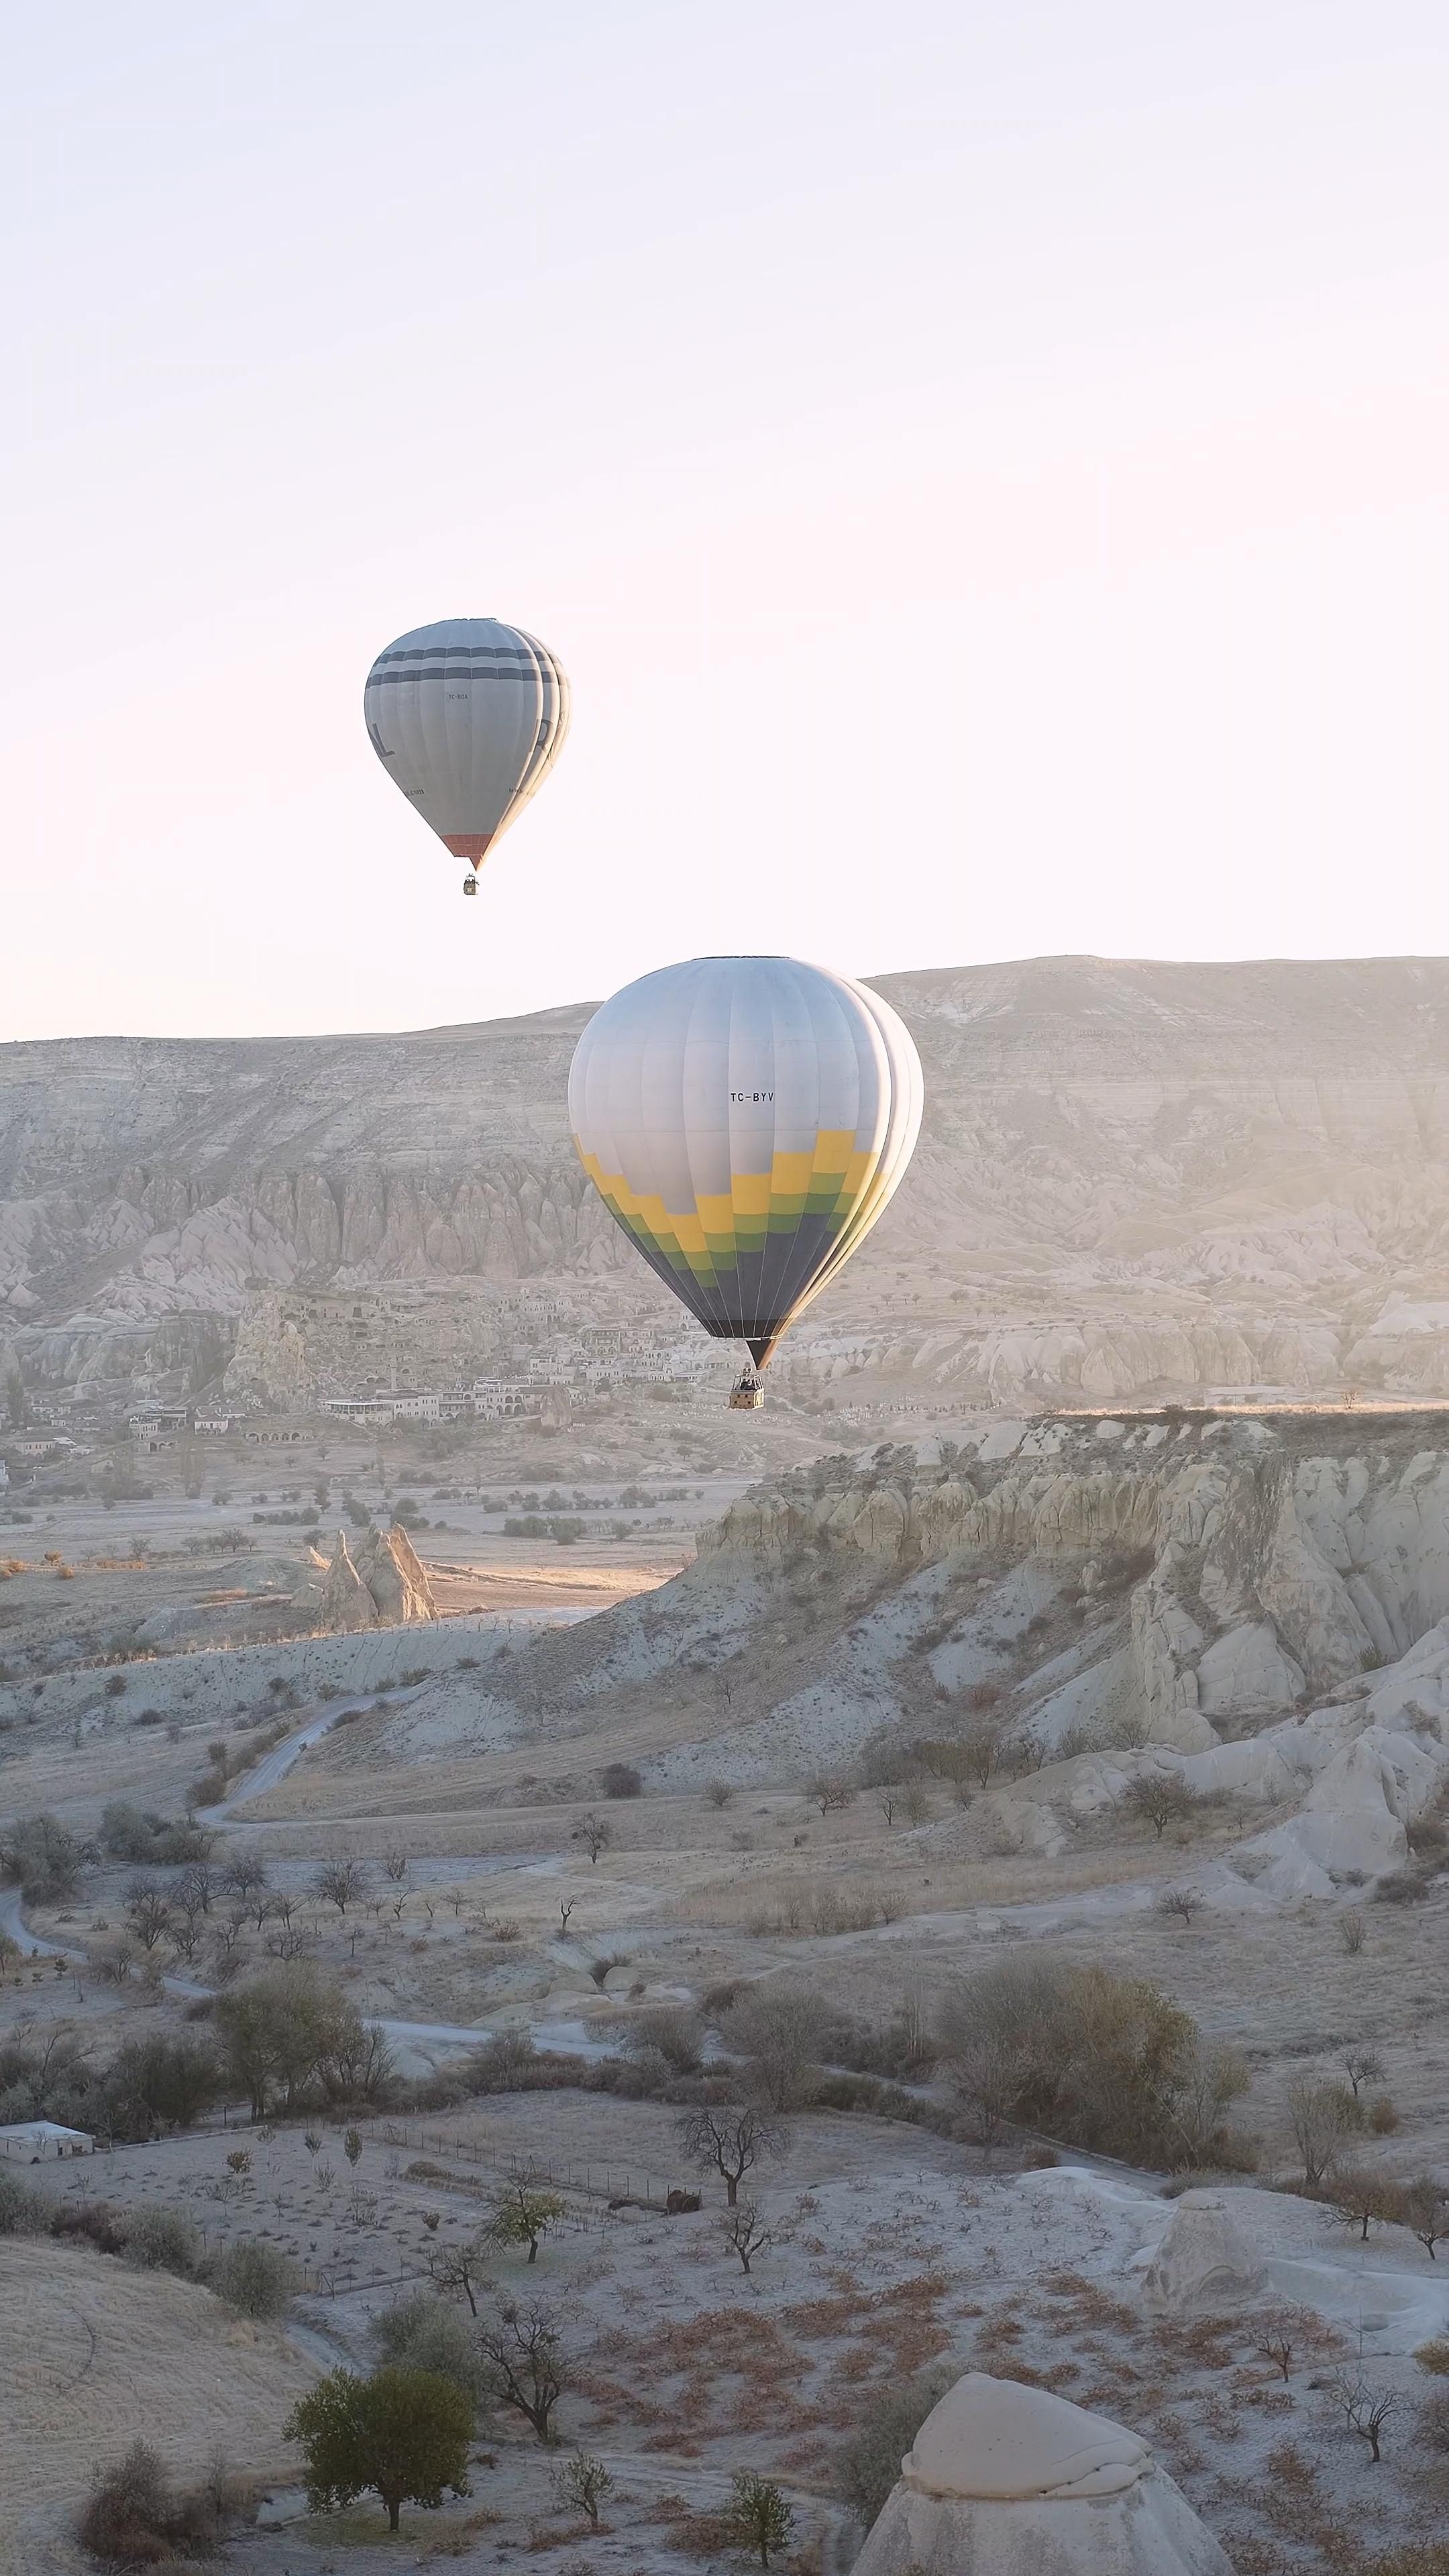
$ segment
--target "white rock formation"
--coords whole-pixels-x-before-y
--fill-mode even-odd
[[[298,1599],[317,1604],[317,1624],[325,1629],[347,1632],[436,1618],[436,1607],[427,1575],[402,1527],[395,1525],[385,1533],[373,1526],[366,1531],[354,1559],[344,1533],[339,1530],[335,1551],[319,1595],[309,1587]]]
[[[1165,2317],[1184,2318],[1221,2313],[1262,2296],[1267,2284],[1264,2268],[1233,2218],[1223,2195],[1205,2189],[1184,2192],[1175,2204],[1143,2279],[1143,2305]]]
[[[902,2464],[902,2474],[856,2561],[856,2576],[1055,2576],[1231,2576],[1230,2562],[1138,2436],[1049,2392],[971,2372],[957,2382],[928,2417]]]

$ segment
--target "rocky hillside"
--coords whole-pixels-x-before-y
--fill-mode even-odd
[[[571,1779],[579,1742],[607,1737],[654,1788],[903,1779],[920,1762],[976,1791],[973,1833],[1018,1835],[1026,1848],[1050,1849],[1144,1769],[1167,1768],[1194,1788],[1294,1812],[1248,1847],[1256,1869],[1288,1892],[1325,1894],[1346,1874],[1376,1875],[1403,1864],[1407,1830],[1449,1784],[1449,1416],[1338,1418],[1303,1414],[1254,1419],[984,1421],[858,1459],[826,1458],[749,1494],[705,1537],[697,1562],[665,1587],[492,1665],[482,1695],[442,1682],[392,1725],[387,1752],[419,1764],[417,1803],[437,1799],[430,1763],[517,1746],[530,1778]]]
[[[914,1029],[927,1070],[927,1119],[914,1169],[884,1225],[786,1351],[802,1390],[883,1378],[1000,1405],[1214,1389],[1436,1391],[1449,1371],[1449,1299],[1441,1291],[1449,1218],[1449,961],[1415,960],[1199,965],[1048,959],[878,979]],[[566,1068],[587,1004],[519,1020],[410,1035],[221,1042],[82,1039],[0,1048],[0,1308],[27,1376],[71,1378],[129,1340],[150,1376],[180,1365],[199,1383],[224,1362],[248,1298],[279,1287],[576,1277],[605,1267],[660,1302],[583,1181],[564,1132]]]

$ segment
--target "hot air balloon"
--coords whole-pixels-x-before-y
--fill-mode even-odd
[[[571,695],[566,673],[546,646],[516,627],[486,618],[445,620],[400,636],[376,658],[364,687],[364,714],[373,747],[400,789],[453,855],[470,862],[463,892],[476,895],[476,866],[539,788],[557,759],[568,729]]]
[[[782,956],[706,957],[658,970],[623,988],[598,1010],[579,1039],[569,1075],[569,1118],[580,1159],[620,1227],[711,1336],[744,1339],[753,1360],[730,1402],[748,1406],[761,1400],[758,1378],[786,1327],[834,1276],[882,1212],[906,1171],[920,1128],[924,1083],[914,1041],[896,1013],[872,991],[832,972]]]

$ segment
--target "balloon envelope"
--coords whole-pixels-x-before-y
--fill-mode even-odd
[[[762,1366],[785,1327],[828,1282],[878,1218],[905,1173],[920,1127],[924,1085],[915,1044],[897,1014],[871,990],[818,967],[783,957],[707,957],[655,971],[622,989],[593,1016],[579,1042],[569,1075],[569,1120],[582,1162],[620,1226],[704,1326],[716,1337],[743,1338]]]
[[[400,636],[377,657],[364,686],[364,713],[373,747],[401,791],[454,855],[477,864],[531,798],[553,767],[567,733],[571,702],[568,678],[548,648],[520,629],[487,618],[445,620]]]

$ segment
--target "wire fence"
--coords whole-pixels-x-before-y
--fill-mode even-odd
[[[384,2121],[380,2135],[389,2146],[453,2159],[457,2163],[508,2180],[525,2179],[613,2203],[625,2201],[664,2212],[672,2186],[637,2165],[583,2162],[497,2148],[494,2144],[462,2138],[403,2121]]]

